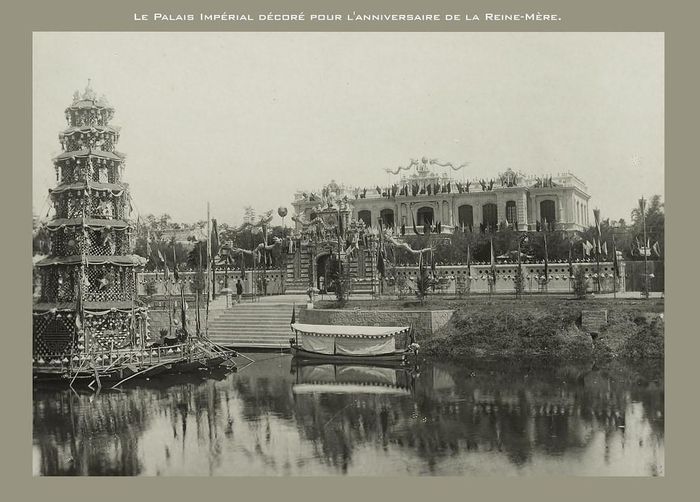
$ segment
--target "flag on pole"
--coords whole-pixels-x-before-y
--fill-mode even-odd
[[[584,256],[589,256],[591,251],[593,247],[587,240],[583,240],[585,241],[582,241],[582,249]]]
[[[147,230],[146,247],[146,252],[148,261],[150,261],[152,257],[151,238],[150,229]]]
[[[602,249],[602,253],[606,256],[608,255],[607,244],[607,242],[603,242]]]
[[[342,215],[340,207],[338,207],[337,215],[338,219],[338,228],[337,226],[338,235],[342,238],[344,238],[345,234],[345,230],[344,228]],[[380,220],[380,226],[381,224],[381,218]]]
[[[495,255],[493,243],[493,238],[491,238],[490,243],[490,254],[491,272],[494,283],[495,285],[496,278],[496,274]]]
[[[659,242],[657,242],[659,241],[655,242],[651,249],[656,255],[657,257],[661,257]]]
[[[182,284],[180,289],[181,295],[181,320],[182,328],[187,334],[186,321],[186,316],[187,304],[185,300],[184,291],[184,284]],[[175,270],[177,269],[175,266]]]
[[[415,218],[412,211],[411,212],[412,222],[413,230],[415,235],[419,235],[418,229],[417,229],[416,225]]]
[[[175,282],[179,281],[179,273],[176,256],[175,250],[175,246],[173,244],[173,275]]]
[[[158,254],[160,259],[163,264],[164,270],[164,280],[167,281],[169,280],[169,267],[168,267],[164,257],[159,248],[158,250]]]
[[[601,235],[600,220],[600,209],[594,209],[593,211],[595,223],[595,230],[596,238],[595,240],[596,252],[598,255],[602,252],[601,243],[601,239],[602,233]]]
[[[219,241],[219,237],[217,225],[217,221],[214,217],[211,221],[212,222],[211,239],[211,246],[212,260],[214,256],[218,251],[220,245]]]
[[[615,243],[614,234],[613,237],[612,243],[613,249],[613,264],[614,274],[616,278],[620,278],[620,272],[618,254]]]
[[[290,324],[290,328],[293,332],[294,331],[292,327],[291,326],[296,323],[295,305],[293,302],[293,309]]]
[[[545,279],[547,282],[548,278],[548,256],[547,239],[546,232],[544,235],[544,273]]]
[[[645,217],[645,208],[646,202],[644,198],[643,197],[639,199],[639,204],[640,216],[643,220]]]
[[[470,245],[468,242],[467,247],[467,274],[468,278],[471,277],[470,267],[471,263],[470,250]]]

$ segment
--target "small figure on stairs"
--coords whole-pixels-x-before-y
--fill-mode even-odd
[[[237,303],[241,304],[241,299],[243,291],[243,287],[239,277],[237,281],[236,285]]]

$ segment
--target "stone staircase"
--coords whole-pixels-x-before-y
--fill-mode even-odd
[[[297,254],[287,255],[285,277],[285,294],[305,294],[310,285],[311,267],[310,255],[307,253],[301,253]],[[295,278],[295,267],[297,268],[298,276]],[[296,259],[300,263],[295,263]]]
[[[244,349],[289,349],[289,339],[292,335],[290,324],[293,303],[296,303],[298,317],[301,306],[305,304],[304,298],[288,295],[264,297],[253,303],[248,299],[227,309],[217,309],[210,313],[208,332],[209,338],[214,342],[229,347]]]

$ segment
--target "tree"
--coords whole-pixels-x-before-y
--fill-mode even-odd
[[[336,260],[331,260],[330,264],[331,268],[330,276],[334,289],[337,302],[341,305],[347,303],[352,292],[352,279],[350,275],[350,270],[349,263],[339,266],[339,262]]]
[[[419,273],[416,279],[416,294],[422,305],[428,297],[429,291],[433,288],[435,283],[433,279],[430,275],[427,267],[420,267]]]
[[[587,279],[585,275],[585,271],[583,267],[577,267],[574,272],[573,287],[573,291],[575,295],[579,300],[585,298],[588,288]]]
[[[517,298],[521,298],[524,291],[524,278],[522,270],[519,266],[516,270],[514,279],[514,288],[515,294]]]
[[[665,223],[664,204],[661,199],[661,195],[653,195],[645,204],[646,208],[644,222],[639,206],[632,210],[631,216],[632,222],[631,228],[632,234],[632,239],[642,241],[644,232],[643,223],[646,225],[646,234],[651,246],[657,241],[660,246],[664,244],[665,230]],[[642,258],[637,255],[635,258]]]

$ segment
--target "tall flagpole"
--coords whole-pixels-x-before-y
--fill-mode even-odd
[[[206,261],[207,265],[206,282],[207,306],[208,306],[210,299],[210,283],[211,243],[210,215],[210,204],[211,203],[207,202],[207,227],[206,225],[207,233],[207,250]]]
[[[614,289],[613,287],[614,298],[616,298],[617,287],[618,271],[618,266],[616,248],[615,239],[615,235],[613,232],[612,237],[613,259],[613,283]]]
[[[207,201],[207,257],[206,264],[207,262],[206,277],[206,299],[205,322],[204,333],[205,331],[205,336],[208,336],[208,316],[211,291],[211,244],[210,213],[210,205]]]
[[[649,247],[647,241],[646,227],[645,218],[645,201],[643,195],[640,201],[640,207],[642,219],[643,231],[644,258],[644,294],[645,298],[649,299],[648,267],[647,260],[647,255],[649,251]]]

